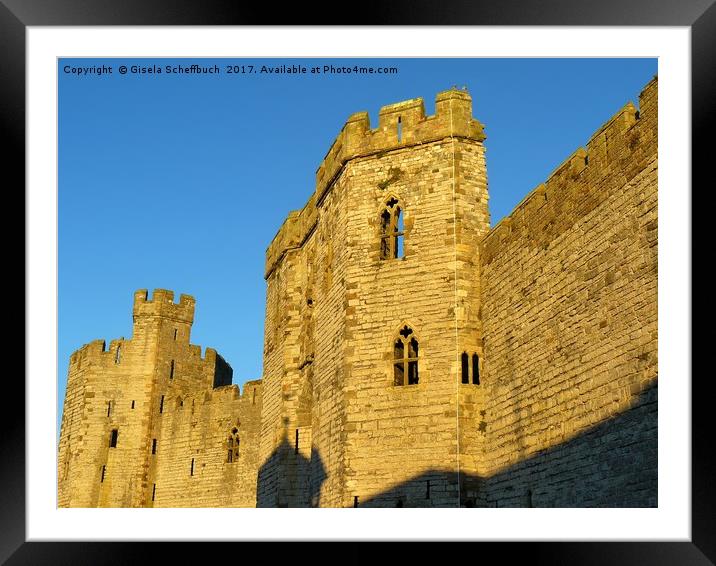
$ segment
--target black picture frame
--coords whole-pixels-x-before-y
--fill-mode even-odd
[[[598,3],[572,0],[530,1],[525,0],[438,2],[427,0],[404,0],[379,3],[362,3],[350,12],[351,21],[341,21],[340,12],[299,3],[276,9],[275,5],[216,1],[140,0],[0,0],[0,79],[2,102],[0,117],[7,144],[3,155],[5,179],[11,174],[16,183],[6,182],[6,192],[20,193],[10,187],[25,186],[25,38],[27,26],[152,25],[257,25],[261,24],[344,25],[470,25],[637,26],[689,26],[691,31],[692,131],[692,183],[705,183],[712,158],[707,155],[716,89],[716,7],[713,0],[651,1],[602,0]],[[473,559],[487,559],[483,553],[498,554],[502,564],[522,559],[536,564],[716,564],[716,510],[714,494],[716,471],[711,454],[710,429],[711,379],[702,373],[692,381],[692,537],[690,542],[566,542],[484,543]],[[18,411],[5,419],[0,444],[0,562],[12,564],[120,564],[150,560],[171,561],[174,554],[182,564],[190,560],[194,552],[208,552],[188,545],[144,543],[25,542],[25,423],[24,404],[16,403]],[[351,543],[352,549],[341,549],[343,558],[334,555],[334,559],[362,562],[376,555],[371,544]],[[7,378],[3,386],[6,399],[25,399],[24,382]],[[282,546],[273,544],[265,550],[278,560]],[[684,198],[691,198],[690,187],[684,187]]]

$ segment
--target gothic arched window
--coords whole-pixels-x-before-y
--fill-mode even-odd
[[[394,367],[394,385],[412,385],[418,383],[418,342],[414,335],[413,330],[406,325],[399,331],[398,336],[394,342],[393,369]]]
[[[381,215],[381,239],[380,258],[385,259],[400,258],[404,257],[404,230],[402,213],[399,202],[396,198],[391,198],[387,203]]]
[[[227,462],[231,463],[239,459],[240,451],[240,446],[239,431],[235,426],[231,431],[227,441],[227,448],[228,452],[227,457]]]

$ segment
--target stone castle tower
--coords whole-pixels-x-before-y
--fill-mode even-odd
[[[172,291],[156,290],[150,301],[146,289],[135,292],[132,339],[113,340],[108,350],[103,339],[85,345],[71,356],[60,439],[58,468],[59,506],[82,507],[126,507],[153,506],[158,500],[157,486],[163,486],[163,503],[169,506],[201,505],[212,506],[251,505],[256,483],[255,474],[247,469],[245,461],[253,459],[251,446],[258,431],[249,422],[259,418],[261,398],[259,384],[247,383],[242,397],[232,382],[232,370],[219,354],[207,347],[202,358],[201,347],[189,344],[195,300],[184,294],[176,305]],[[241,448],[249,456],[229,467],[221,465],[227,458],[229,440],[239,439],[238,430],[242,419],[249,421],[242,429],[243,441]],[[235,493],[227,492],[223,484],[241,486]]]
[[[176,305],[170,292],[157,290],[150,302],[143,291],[136,295],[133,339],[113,341],[107,353],[101,340],[84,347],[71,357],[59,453],[59,506],[388,506],[656,506],[656,375],[657,79],[642,91],[639,112],[630,102],[494,228],[490,229],[483,126],[473,118],[471,96],[455,89],[437,95],[434,116],[425,116],[422,98],[382,107],[374,130],[365,112],[351,115],[318,168],[315,191],[301,211],[291,212],[266,251],[267,290],[263,380],[247,383],[241,396],[222,357],[189,344],[194,302],[184,294]],[[625,469],[624,457],[640,465]]]

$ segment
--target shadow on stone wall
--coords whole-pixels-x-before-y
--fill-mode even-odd
[[[364,499],[360,493],[349,494],[352,500],[357,495],[359,507],[657,507],[657,406],[658,386],[656,382],[638,396],[627,411],[591,428],[567,442],[541,451],[489,477],[483,477],[451,471],[430,470],[375,496]],[[316,507],[320,505],[319,494],[326,477],[326,471],[320,454],[314,450],[309,460],[297,450],[285,439],[258,472],[257,507]]]
[[[564,443],[539,452],[489,477],[430,470],[365,501],[361,500],[361,507],[456,507],[458,500],[458,484],[461,507],[656,507],[658,490],[657,407],[658,386],[656,382],[641,393],[628,410],[592,428]]]
[[[327,476],[319,451],[313,450],[310,459],[306,457],[284,438],[279,446],[259,469],[257,481],[257,507],[319,507],[319,496],[321,487]]]

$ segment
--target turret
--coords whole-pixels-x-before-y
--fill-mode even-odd
[[[170,290],[160,289],[155,289],[151,299],[148,298],[148,290],[142,289],[134,292],[134,298],[133,315],[135,323],[139,317],[161,317],[168,318],[191,325],[193,322],[195,303],[194,297],[185,294],[181,294],[179,303],[174,303],[174,292]]]
[[[155,289],[150,300],[147,289],[142,289],[134,292],[133,320],[134,326],[133,333],[135,337],[158,333],[160,339],[171,340],[188,343],[190,338],[190,333],[194,315],[195,299],[189,295],[181,294],[179,303],[174,303],[174,291],[162,289]]]

